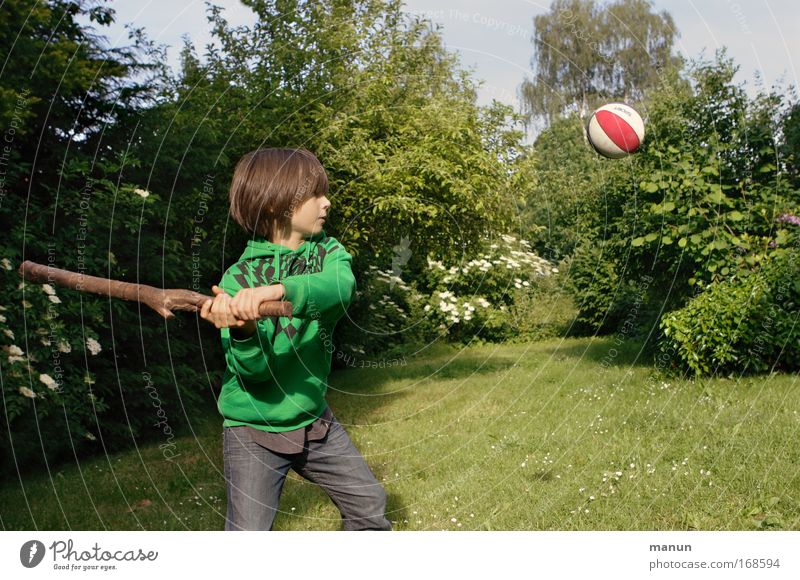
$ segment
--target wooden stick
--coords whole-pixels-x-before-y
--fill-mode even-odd
[[[125,282],[87,275],[43,265],[30,261],[25,261],[20,266],[18,271],[24,280],[34,283],[53,283],[72,289],[127,300],[140,302],[150,307],[166,319],[174,318],[173,311],[185,311],[198,312],[205,301],[214,297],[185,289],[161,289],[148,285]],[[260,304],[259,314],[263,317],[274,316],[292,317],[292,303],[285,301],[272,301]]]

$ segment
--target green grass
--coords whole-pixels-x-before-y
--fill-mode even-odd
[[[408,365],[383,369],[353,368],[335,372],[330,379],[329,403],[389,494],[389,516],[397,530],[709,530],[800,529],[800,447],[797,443],[800,426],[800,392],[795,375],[700,381],[660,379],[651,367],[636,363],[638,344],[624,343],[611,366],[602,364],[614,345],[612,339],[568,339],[509,345],[484,345],[461,349],[443,346],[407,359]],[[226,503],[221,446],[221,421],[212,410],[193,425],[195,431],[176,439],[178,458],[167,462],[156,445],[53,469],[49,473],[6,481],[0,489],[2,527],[7,530],[29,529],[222,530]],[[291,472],[282,496],[275,530],[337,530],[341,527],[338,511],[322,490]]]

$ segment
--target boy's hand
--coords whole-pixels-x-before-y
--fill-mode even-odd
[[[232,298],[222,289],[215,285],[211,287],[215,296],[213,300],[209,299],[201,306],[200,316],[214,324],[218,328],[238,328],[246,325],[245,321],[234,316],[230,308]]]
[[[284,295],[284,287],[281,283],[272,285],[240,289],[231,301],[229,306],[231,314],[238,319],[243,320],[257,320],[262,317],[259,313],[259,307],[264,302],[281,300]]]

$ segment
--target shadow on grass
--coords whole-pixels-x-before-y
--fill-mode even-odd
[[[583,338],[579,344],[570,342],[547,349],[548,354],[552,355],[555,360],[561,360],[568,358],[590,361],[604,366],[625,367],[652,367],[654,353],[648,344],[643,339],[638,337],[620,341],[616,336],[612,335],[593,337],[589,343]]]
[[[181,454],[171,461],[166,461],[157,445],[164,440],[146,441],[138,436],[128,451],[117,451],[105,458],[103,454],[49,464],[49,470],[25,474],[21,482],[14,476],[0,485],[0,495],[5,505],[0,522],[2,529],[30,529],[41,528],[64,529],[223,529],[225,503],[196,505],[195,495],[201,496],[200,490],[225,499],[222,447],[222,418],[210,396],[208,404],[175,433],[176,450]],[[415,356],[398,357],[355,364],[331,373],[327,398],[336,416],[344,424],[368,424],[387,407],[412,394],[411,389],[394,392],[390,385],[396,381],[459,380],[472,376],[501,372],[518,361],[518,357],[476,351],[446,344],[437,344]],[[281,497],[281,510],[288,511],[296,505],[297,515],[310,516],[315,514],[336,519],[337,511],[321,488],[292,482]],[[387,506],[390,519],[398,521],[408,518],[403,497],[390,493]],[[379,482],[391,474],[389,467],[368,457],[369,464]],[[328,518],[326,528],[339,528]],[[370,448],[360,448],[366,454]],[[184,514],[191,518],[185,523]]]

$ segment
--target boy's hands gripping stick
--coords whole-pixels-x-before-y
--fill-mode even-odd
[[[266,316],[291,316],[291,304],[279,301],[283,294],[283,286],[279,285],[242,289],[232,298],[222,289],[215,285],[211,287],[215,295],[214,299],[209,299],[202,305],[200,314],[202,318],[208,320],[219,328],[234,328],[251,327],[248,322],[254,321]],[[275,304],[279,305],[284,304],[288,305],[288,311],[275,312]]]

